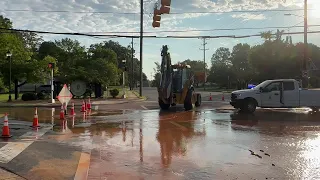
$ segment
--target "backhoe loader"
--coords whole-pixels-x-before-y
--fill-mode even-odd
[[[161,66],[161,76],[160,83],[158,89],[158,99],[159,105],[162,110],[166,110],[170,108],[170,106],[174,106],[178,104],[183,104],[186,111],[190,110],[194,108],[194,106],[199,107],[201,104],[201,94],[195,92],[193,85],[194,81],[194,76],[191,70],[190,65],[184,64],[179,64],[171,65],[171,61],[170,54],[168,51],[168,45],[163,45],[161,52],[162,59]]]

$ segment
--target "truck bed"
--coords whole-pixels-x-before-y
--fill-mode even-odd
[[[300,106],[304,107],[304,106],[308,107],[312,107],[312,106],[316,107],[320,107],[320,89],[313,89],[311,90],[300,90]]]

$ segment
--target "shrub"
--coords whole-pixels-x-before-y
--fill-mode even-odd
[[[24,93],[21,98],[23,101],[28,101],[37,100],[37,94],[33,93],[28,92],[30,93]]]
[[[37,99],[41,100],[45,99],[45,94],[40,92],[41,93],[37,93]]]
[[[110,93],[113,98],[114,98],[119,95],[119,90],[117,89],[114,89],[110,90]]]

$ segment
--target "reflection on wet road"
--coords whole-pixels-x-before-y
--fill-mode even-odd
[[[57,115],[53,120],[57,126],[43,138],[46,141],[83,154],[89,153],[89,162],[86,167],[89,168],[88,179],[138,179],[142,178],[151,179],[293,179],[320,179],[320,165],[320,138],[319,134],[320,126],[320,114],[307,113],[303,110],[288,111],[284,110],[259,110],[253,115],[240,114],[231,110],[201,110],[185,112],[181,109],[177,108],[166,113],[158,110],[142,111],[93,111],[84,117],[79,113],[75,118],[69,117],[65,122],[60,120]],[[51,123],[51,109],[39,109],[39,119],[46,123]],[[18,172],[25,176],[29,177],[28,171],[37,168],[32,165],[27,165]],[[12,118],[28,121],[22,117],[15,116],[15,110],[11,109]],[[76,173],[55,175],[60,178],[68,178]],[[72,162],[69,168],[75,172],[79,170]],[[38,155],[38,165],[45,161]],[[32,117],[32,108],[29,113],[25,108],[25,113]],[[38,178],[45,177],[46,173],[39,173]],[[15,159],[23,160],[23,153]],[[58,163],[68,161],[61,157]],[[8,168],[16,169],[14,164],[10,164]],[[41,150],[35,148],[32,153],[36,153]],[[84,157],[77,154],[77,160]],[[36,173],[31,177],[37,177]]]

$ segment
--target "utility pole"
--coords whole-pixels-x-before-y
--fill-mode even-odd
[[[132,50],[131,55],[131,84],[130,88],[132,88],[129,90],[133,90],[134,75],[134,64],[133,66],[134,62],[134,52],[133,43],[134,45],[133,41],[133,37],[132,36],[131,47],[131,52]]]
[[[210,49],[206,49],[207,42],[206,41],[207,38],[203,37],[203,42],[202,46],[203,44],[203,49],[199,49],[202,50],[203,50],[203,54],[204,58],[203,56],[204,62],[204,80],[203,85],[205,91],[206,76],[206,62],[205,61],[206,57],[205,59],[206,55],[206,51]]]
[[[142,65],[143,67],[143,0],[140,1],[141,6],[140,13],[140,83],[139,92],[140,96],[142,96],[142,92],[143,78]]]
[[[307,64],[308,58],[308,43],[307,39],[308,21],[307,0],[304,0],[304,57],[302,65],[302,78],[303,76],[302,86],[303,88],[307,88],[309,84],[309,76]]]

